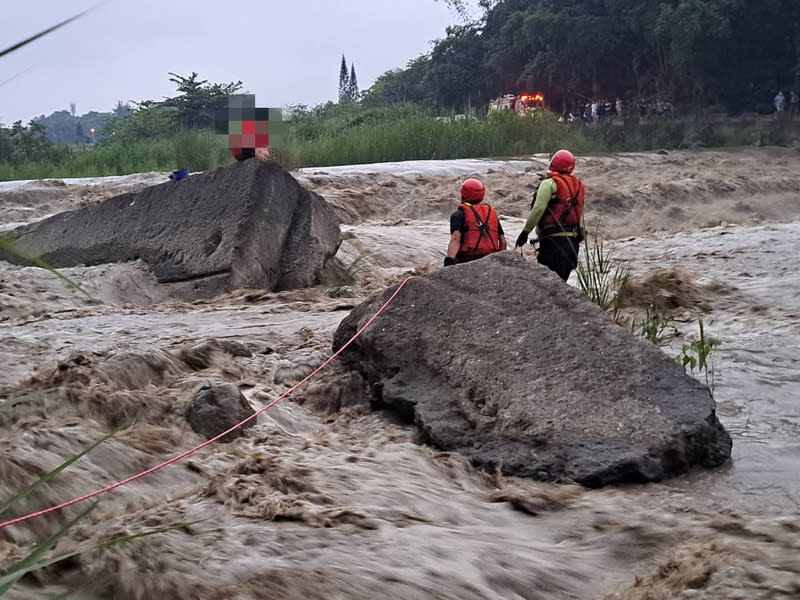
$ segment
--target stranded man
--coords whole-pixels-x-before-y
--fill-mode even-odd
[[[470,178],[463,182],[461,189],[461,203],[457,210],[450,216],[450,228],[451,234],[444,263],[445,266],[471,261],[501,250],[505,250],[507,246],[502,226],[499,222],[496,211],[490,206],[482,203],[485,196],[485,187],[479,180]]]
[[[577,267],[579,245],[583,238],[583,214],[585,190],[583,183],[576,177],[571,174],[575,166],[575,159],[572,153],[566,150],[560,150],[553,155],[546,178],[540,183],[532,209],[523,229],[516,242],[516,247],[524,246],[531,231],[536,228],[540,243],[537,262],[548,267],[566,282],[571,271]]]

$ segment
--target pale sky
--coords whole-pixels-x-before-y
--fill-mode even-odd
[[[431,0],[318,0],[227,2],[203,0],[110,0],[96,10],[0,60],[0,122],[4,125],[65,109],[74,101],[79,115],[94,110],[107,113],[119,101],[158,99],[176,94],[167,72],[188,75],[195,70],[203,80],[224,83],[241,80],[244,92],[255,93],[258,106],[316,105],[337,98],[339,69],[342,53],[354,64],[360,88],[367,89],[382,72],[399,67],[431,49],[431,41],[445,37],[445,27],[459,22],[458,16],[442,2]],[[87,8],[97,5],[99,0],[1,0],[0,51]]]

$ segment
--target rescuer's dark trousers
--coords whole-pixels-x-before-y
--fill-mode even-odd
[[[562,280],[567,281],[570,273],[577,267],[578,261],[579,242],[577,236],[545,236],[540,239],[537,262],[546,266],[557,274]]]

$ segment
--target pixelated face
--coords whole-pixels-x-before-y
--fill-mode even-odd
[[[255,108],[255,94],[239,94],[229,96],[227,109],[218,112],[215,120],[216,132],[222,134],[227,134],[229,148],[232,154],[238,159],[248,158],[254,156],[256,148],[269,148],[269,108]]]

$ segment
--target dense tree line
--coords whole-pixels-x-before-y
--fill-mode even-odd
[[[373,104],[410,101],[456,108],[484,104],[501,94],[528,91],[542,91],[551,107],[558,110],[580,99],[603,97],[656,98],[685,106],[713,106],[731,112],[768,108],[777,91],[797,89],[800,81],[800,2],[795,0],[481,0],[481,17],[475,22],[448,28],[446,37],[436,42],[431,52],[410,62],[406,68],[382,74],[363,98]]]
[[[56,147],[46,138],[44,126],[33,121],[26,127],[18,120],[9,128],[0,128],[0,164],[19,164],[31,161],[57,158],[58,154]]]
[[[131,112],[130,106],[119,102],[113,112],[104,112],[90,111],[82,115],[76,115],[69,111],[65,110],[56,111],[47,116],[38,116],[32,121],[44,126],[46,138],[53,142],[70,144],[77,143],[91,143],[104,137],[106,124],[115,117],[124,116]]]

